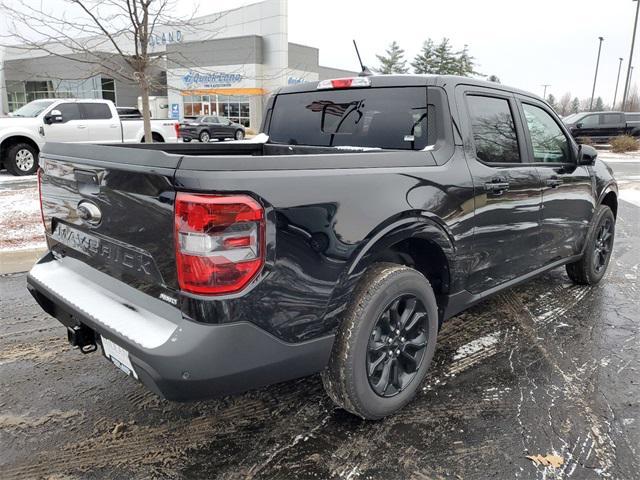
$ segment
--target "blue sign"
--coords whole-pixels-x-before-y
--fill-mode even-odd
[[[295,77],[289,76],[287,82],[289,85],[300,84],[305,82],[305,79],[297,77]]]
[[[179,113],[179,104],[174,103],[172,104],[171,105],[170,118],[174,119],[178,119],[180,118]]]
[[[243,75],[239,73],[230,73],[212,72],[202,73],[190,70],[181,78],[186,88],[203,87],[227,87],[239,82],[243,79]]]

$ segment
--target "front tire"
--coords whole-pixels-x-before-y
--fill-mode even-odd
[[[8,149],[6,158],[5,159],[5,166],[8,172],[16,176],[21,176],[34,174],[37,170],[38,166],[38,150],[28,143],[17,143]]]
[[[245,136],[244,131],[240,129],[236,130],[236,131],[234,136],[235,140],[243,140]]]
[[[610,208],[604,204],[598,207],[594,221],[595,227],[590,233],[586,241],[585,250],[582,258],[576,262],[566,265],[566,270],[569,277],[574,283],[585,285],[592,285],[596,284],[603,278],[610,260],[612,251],[615,234],[615,218]]]
[[[211,138],[209,132],[207,131],[202,131],[199,136],[199,141],[203,143],[207,143],[209,142]]]
[[[356,288],[351,304],[337,333],[328,367],[321,373],[325,390],[335,403],[346,410],[365,419],[380,419],[397,411],[411,401],[425,376],[435,350],[438,327],[438,311],[434,293],[427,279],[417,271],[411,268],[391,263],[378,263],[369,268]]]

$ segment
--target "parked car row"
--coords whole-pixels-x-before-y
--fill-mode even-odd
[[[574,114],[564,118],[563,121],[571,133],[574,138],[588,137],[596,142],[606,142],[614,137],[622,135],[630,135],[636,137],[640,137],[640,112],[630,112],[606,111],[604,112],[582,112]]]
[[[130,111],[123,112],[122,118],[112,101],[105,100],[83,99],[44,99],[33,101],[13,112],[12,116],[0,119],[0,167],[4,166],[13,175],[24,175],[33,174],[37,170],[39,153],[46,142],[85,143],[138,143],[144,141],[144,130],[143,121]],[[159,119],[151,121],[152,138],[154,142],[178,142],[179,124],[177,120]]]

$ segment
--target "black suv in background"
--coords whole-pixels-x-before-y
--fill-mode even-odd
[[[563,121],[574,138],[588,137],[597,142],[607,142],[612,138],[621,135],[631,135],[636,137],[640,137],[640,112],[629,113],[612,111],[604,112],[582,112],[574,114],[564,118]]]
[[[213,139],[229,139],[242,140],[245,136],[245,129],[243,125],[233,122],[227,118],[213,115],[199,116],[194,120],[186,121],[180,125],[180,130],[182,138],[186,142],[193,140],[198,140],[201,142],[206,143]]]

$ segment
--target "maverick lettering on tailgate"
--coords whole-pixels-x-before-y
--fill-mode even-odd
[[[58,223],[51,237],[55,240],[91,258],[111,271],[124,271],[137,277],[158,283],[163,284],[162,278],[152,257],[143,250],[123,244],[99,235],[87,233],[62,223]]]

